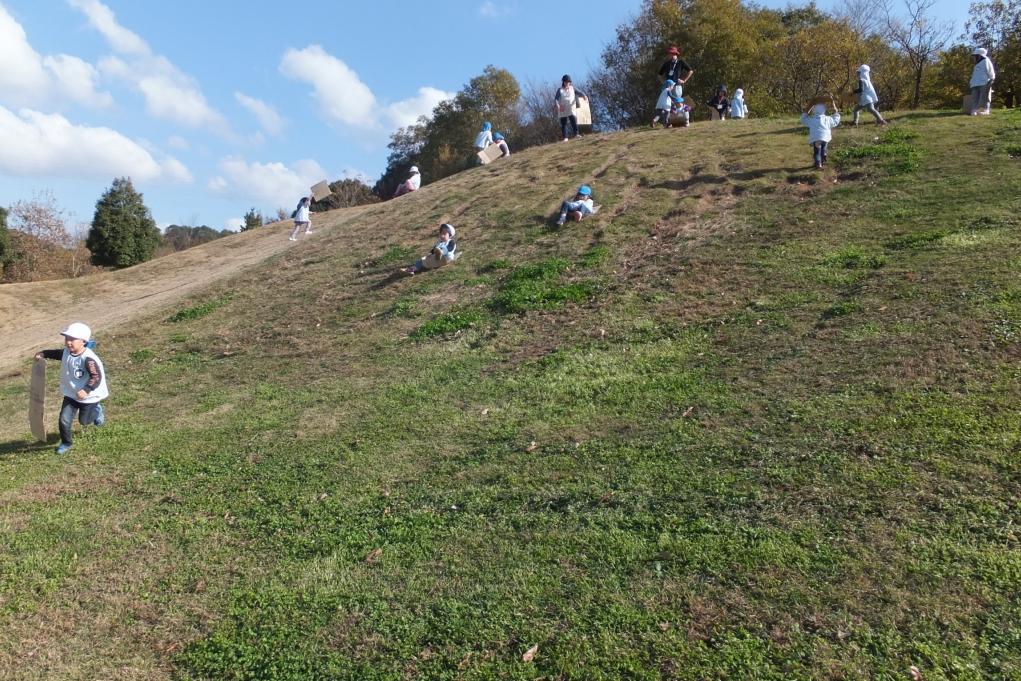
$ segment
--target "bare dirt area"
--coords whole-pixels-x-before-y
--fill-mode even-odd
[[[122,270],[102,273],[78,279],[0,285],[0,327],[3,331],[0,346],[0,369],[6,369],[43,347],[57,346],[59,330],[72,321],[84,321],[94,328],[105,331],[124,324],[139,316],[163,309],[218,280],[226,278],[300,244],[288,241],[287,236],[292,223],[286,221],[221,239]],[[336,228],[363,212],[365,206],[328,212],[315,220],[312,235],[302,238],[315,240],[319,231],[325,232]]]

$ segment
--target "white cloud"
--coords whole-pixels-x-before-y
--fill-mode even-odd
[[[150,49],[146,42],[139,36],[118,23],[112,10],[97,0],[68,0],[68,4],[81,11],[87,16],[90,25],[102,34],[116,51],[124,54],[135,55],[150,55]]]
[[[109,128],[74,125],[63,116],[24,109],[17,114],[0,105],[0,172],[12,176],[52,176],[88,179],[108,179],[113,176],[129,176],[138,181],[164,180],[187,183],[193,181],[189,170],[179,161],[171,157],[158,161],[140,144]]]
[[[306,159],[297,161],[290,166],[279,162],[262,163],[258,162],[248,162],[238,157],[226,157],[219,164],[220,175],[209,181],[209,189],[218,193],[250,199],[269,206],[287,206],[297,201],[300,197],[308,194],[311,186],[327,177],[327,172],[315,161]]]
[[[98,92],[96,88],[99,78],[99,73],[94,66],[77,57],[62,54],[55,56],[47,56],[43,62],[46,68],[52,72],[56,80],[56,86],[58,90],[72,100],[94,107],[103,108],[113,106],[113,97],[107,92]]]
[[[405,127],[416,123],[420,116],[431,116],[433,110],[440,102],[451,99],[455,96],[455,93],[446,92],[432,87],[421,87],[417,96],[387,106],[387,113],[390,119],[396,127]]]
[[[224,135],[231,135],[226,119],[207,102],[198,84],[165,57],[155,54],[143,39],[118,23],[112,10],[98,0],[67,0],[71,6],[85,13],[91,26],[104,36],[115,52],[126,55],[127,61],[117,57],[106,57],[99,62],[99,71],[106,76],[125,80],[144,96],[147,111],[153,116],[193,128],[209,129]]]
[[[434,107],[442,101],[453,97],[454,93],[445,92],[433,87],[421,87],[416,96],[388,105],[381,105],[371,90],[345,62],[326,52],[320,45],[313,45],[300,50],[289,49],[283,57],[280,67],[281,72],[290,78],[308,83],[313,87],[312,97],[319,103],[323,117],[333,122],[366,129],[378,129],[384,126],[403,127],[415,123],[420,116],[431,114]]]
[[[245,224],[245,220],[242,218],[228,218],[224,224],[224,228],[235,232],[240,231]]]
[[[167,138],[167,145],[172,148],[184,151],[190,150],[191,146],[189,142],[184,138],[180,136],[175,135]]]
[[[17,105],[39,105],[57,98],[67,99],[93,107],[106,107],[113,103],[112,95],[96,91],[98,73],[93,66],[77,57],[63,54],[43,57],[32,48],[23,27],[0,4],[0,91],[0,100]]]
[[[498,18],[509,15],[511,12],[511,7],[504,5],[498,5],[491,0],[487,0],[479,7],[479,14],[484,17],[489,18]]]
[[[287,50],[280,65],[281,72],[290,78],[306,82],[314,87],[313,97],[318,101],[324,116],[328,119],[353,126],[370,128],[378,125],[375,115],[376,99],[369,87],[362,82],[357,74],[342,61],[326,52],[318,45],[313,45],[301,50]]]
[[[285,126],[285,122],[282,116],[270,105],[258,99],[251,97],[240,92],[235,92],[235,99],[255,116],[263,130],[272,135],[279,135]]]

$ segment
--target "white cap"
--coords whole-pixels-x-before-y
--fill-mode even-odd
[[[735,90],[735,96],[740,97],[742,97],[744,93],[744,89],[739,88]]]
[[[85,341],[89,341],[91,337],[91,331],[90,327],[83,323],[79,322],[73,322],[66,329],[62,331],[60,335],[71,338],[80,339]]]
[[[869,65],[867,64],[863,64],[858,68],[859,72],[862,72],[867,73],[871,70]]]
[[[440,230],[447,229],[449,232],[452,238],[456,233],[454,226],[448,223],[442,223]]]
[[[418,167],[413,165],[413,166],[410,167],[409,172],[414,173],[419,173],[419,171]]]
[[[988,53],[986,49],[984,48],[979,47],[974,50],[973,55],[984,57],[986,57]]]

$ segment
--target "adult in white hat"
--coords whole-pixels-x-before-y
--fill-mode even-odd
[[[877,125],[886,125],[887,121],[883,118],[876,107],[879,101],[877,93],[871,81],[871,67],[867,64],[862,64],[858,70],[859,84],[858,88],[854,92],[859,95],[859,101],[853,112],[853,125],[857,126],[859,122],[859,115],[862,110],[866,110],[874,116]]]
[[[978,48],[973,52],[974,60],[974,66],[970,82],[972,98],[972,106],[971,115],[989,115],[992,97],[992,84],[995,79],[995,70],[992,62],[985,48]]]
[[[421,176],[418,167],[414,165],[409,168],[409,178],[399,186],[393,198],[395,198],[404,194],[416,191],[421,187]]]

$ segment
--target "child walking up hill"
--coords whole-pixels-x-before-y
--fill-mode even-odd
[[[800,118],[801,124],[807,126],[809,130],[809,142],[813,148],[814,167],[819,170],[824,166],[828,155],[828,145],[832,138],[832,129],[840,125],[840,113],[836,109],[835,102],[831,101],[834,111],[833,116],[827,115],[827,108],[825,104],[821,103],[812,104]]]

